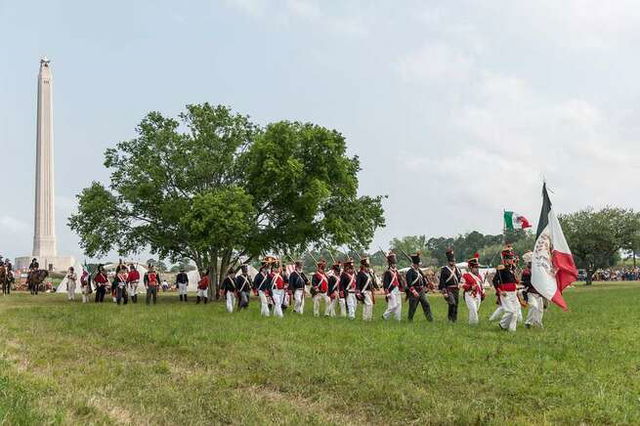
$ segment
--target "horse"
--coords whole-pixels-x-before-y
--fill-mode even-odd
[[[41,285],[46,278],[47,278],[49,274],[47,270],[40,269],[36,270],[33,270],[29,272],[27,279],[28,288],[32,295],[37,295]]]

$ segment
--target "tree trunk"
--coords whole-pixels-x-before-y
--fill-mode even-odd
[[[217,256],[212,263],[210,269],[210,279],[212,284],[209,291],[211,301],[212,300],[219,300],[219,278],[218,267]]]
[[[636,266],[636,254],[634,249],[633,254],[633,267],[635,270]]]

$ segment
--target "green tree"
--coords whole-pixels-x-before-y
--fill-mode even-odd
[[[637,215],[632,210],[610,207],[606,207],[598,211],[591,208],[584,209],[574,213],[559,216],[564,233],[578,267],[585,268],[587,272],[587,285],[591,285],[593,272],[598,269],[608,267],[614,264],[621,249],[629,249],[635,240],[634,229],[637,230]]]
[[[90,256],[103,255],[114,249],[122,255],[148,249],[160,258],[172,260],[190,259],[201,269],[208,269],[216,290],[227,268],[236,266],[243,260],[249,261],[267,252],[284,254],[304,251],[308,246],[318,245],[368,247],[376,229],[384,225],[381,197],[357,196],[359,158],[346,156],[346,141],[339,132],[308,123],[277,122],[261,128],[250,121],[248,117],[232,112],[228,107],[205,105],[190,105],[176,118],[165,117],[156,111],[148,114],[137,127],[137,137],[120,143],[105,152],[105,166],[112,171],[109,186],[95,182],[78,195],[78,212],[70,217],[69,226],[80,236],[82,249]]]

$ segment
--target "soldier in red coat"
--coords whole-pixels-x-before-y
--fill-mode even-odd
[[[201,278],[198,283],[197,287],[197,291],[196,304],[200,303],[202,299],[206,305],[208,301],[208,288],[210,284],[209,276],[209,272],[210,271],[206,270],[201,272]]]
[[[313,299],[313,308],[314,316],[318,317],[320,314],[320,305],[323,300],[325,304],[325,316],[330,316],[330,300],[328,295],[329,285],[329,279],[325,273],[326,261],[322,258],[317,264],[317,269],[313,276],[312,275],[311,291]]]
[[[387,301],[387,308],[383,315],[383,319],[387,320],[393,316],[397,321],[401,321],[402,304],[401,300],[402,298],[403,284],[401,275],[397,269],[397,258],[395,253],[391,252],[387,256],[388,268],[383,275],[383,289],[384,289]]]
[[[479,255],[477,254],[472,258],[467,260],[468,271],[462,275],[462,287],[464,291],[464,299],[469,312],[469,324],[479,324],[479,319],[478,314],[481,302],[484,300],[485,295],[483,287],[483,279],[479,272]]]

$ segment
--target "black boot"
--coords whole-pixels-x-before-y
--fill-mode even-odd
[[[187,296],[185,293],[184,297],[184,301],[187,302]]]
[[[204,297],[204,304],[207,304],[208,300],[208,298],[206,297]]]
[[[179,296],[179,300],[182,301],[183,301],[183,295],[180,294]]]
[[[199,297],[198,295],[196,299],[196,304],[199,304],[201,299],[200,295]]]

